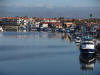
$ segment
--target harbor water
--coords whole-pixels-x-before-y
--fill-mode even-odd
[[[62,33],[41,32],[18,32],[20,33],[14,32],[2,32],[4,33],[0,33],[0,75],[100,75],[100,70],[99,72],[100,66],[100,57],[95,55],[89,58],[90,55],[84,55],[80,54],[80,51],[77,45],[74,41],[68,38],[68,34]]]

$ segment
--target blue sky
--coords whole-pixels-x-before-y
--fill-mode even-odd
[[[74,17],[88,17],[89,14],[92,13],[95,15],[93,16],[100,18],[100,0],[0,0],[0,16],[33,16],[38,17],[36,16],[41,17],[45,16],[48,17],[46,16],[51,17],[65,16]]]
[[[0,0],[0,5],[7,6],[13,6],[26,7],[67,7],[65,6],[70,7],[100,7],[100,1],[98,0]]]

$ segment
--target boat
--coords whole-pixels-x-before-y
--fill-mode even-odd
[[[0,32],[3,32],[3,29],[0,25]]]
[[[83,39],[82,40],[80,44],[80,49],[82,53],[95,53],[96,52],[95,47],[95,45],[93,39],[89,37],[87,37]]]
[[[100,41],[98,40],[97,40],[95,45],[98,52],[99,50],[100,52]]]
[[[63,28],[61,28],[61,32],[64,32],[67,31]]]
[[[76,37],[75,41],[76,43],[80,43],[81,42],[81,38],[80,37]]]
[[[70,29],[66,29],[65,31],[66,33],[70,33]]]

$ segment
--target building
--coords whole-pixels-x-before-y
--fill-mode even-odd
[[[74,26],[75,26],[75,24],[71,22],[64,22],[65,27],[68,28]]]
[[[20,27],[29,25],[28,24],[28,18],[24,18],[16,17],[4,17],[0,19],[0,25],[4,27],[2,28],[6,31],[20,31],[21,28]]]
[[[39,27],[44,28],[48,28],[48,22],[41,22],[41,26]]]
[[[43,22],[59,22],[61,21],[55,18],[44,18]]]

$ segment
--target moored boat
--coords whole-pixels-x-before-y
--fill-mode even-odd
[[[75,41],[76,43],[80,43],[81,42],[81,38],[80,37],[76,37]]]
[[[0,32],[3,32],[3,29],[0,25]]]
[[[86,38],[82,40],[80,45],[80,49],[82,53],[95,53],[96,52],[95,47],[94,41],[92,39],[88,37],[89,38]]]

